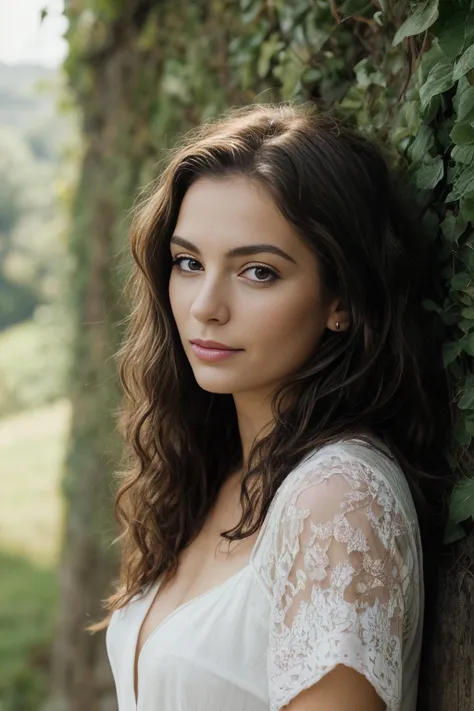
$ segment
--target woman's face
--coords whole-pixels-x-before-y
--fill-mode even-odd
[[[201,177],[186,191],[170,245],[172,259],[179,259],[172,268],[169,286],[170,302],[182,344],[199,386],[207,391],[220,394],[257,393],[268,396],[283,379],[298,369],[314,351],[326,327],[335,328],[335,322],[342,319],[335,312],[336,305],[324,302],[316,257],[280,212],[264,187],[241,176],[216,179]],[[227,357],[212,361],[204,360],[190,342],[195,339],[212,340],[236,350]],[[260,245],[253,253],[244,253],[244,249]],[[237,249],[242,250],[233,256],[227,253]]]

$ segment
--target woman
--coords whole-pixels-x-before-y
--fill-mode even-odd
[[[130,246],[136,264],[129,284],[133,307],[128,336],[121,353],[120,374],[126,397],[121,425],[132,456],[117,494],[116,511],[122,530],[121,584],[106,602],[112,616],[107,631],[107,649],[116,684],[120,711],[277,711],[282,708],[292,711],[415,711],[425,615],[434,598],[433,573],[443,530],[451,478],[445,456],[450,426],[449,395],[439,357],[438,335],[420,303],[429,288],[428,252],[397,191],[380,148],[353,129],[305,104],[287,103],[236,108],[190,132],[170,156],[161,177],[135,215]]]

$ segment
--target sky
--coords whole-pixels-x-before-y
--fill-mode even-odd
[[[62,14],[64,4],[63,0],[0,0],[0,62],[12,65],[32,63],[39,64],[49,67],[56,67],[60,64],[66,53],[66,42],[62,37],[67,27],[67,20]],[[40,16],[42,8],[48,9],[48,14],[40,25]]]

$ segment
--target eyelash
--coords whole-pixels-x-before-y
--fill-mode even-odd
[[[246,267],[245,271],[252,268],[259,268],[263,269],[267,271],[272,275],[271,279],[265,281],[257,280],[249,280],[254,283],[265,285],[270,284],[274,282],[281,277],[271,268],[265,265],[261,264],[253,264]],[[181,262],[186,259],[192,261],[199,263],[199,261],[191,257],[185,256],[179,256],[172,259],[172,266],[178,266],[181,272],[187,274],[193,273],[192,270],[187,272],[181,268]]]

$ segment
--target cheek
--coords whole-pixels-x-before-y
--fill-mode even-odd
[[[326,327],[326,322],[323,307],[317,296],[309,294],[303,290],[304,298],[299,293],[297,298],[288,299],[268,317],[266,323],[262,322],[260,343],[262,347],[259,356],[259,362],[265,363],[265,370],[269,378],[274,379],[285,377],[299,369],[315,351]]]
[[[253,336],[256,343],[260,343],[266,349],[274,348],[273,356],[277,355],[279,351],[283,351],[287,354],[293,351],[296,355],[303,350],[307,352],[314,348],[325,326],[323,308],[318,295],[302,285],[297,291],[293,290],[280,294],[277,300],[273,299],[262,309],[253,310],[252,325]]]

